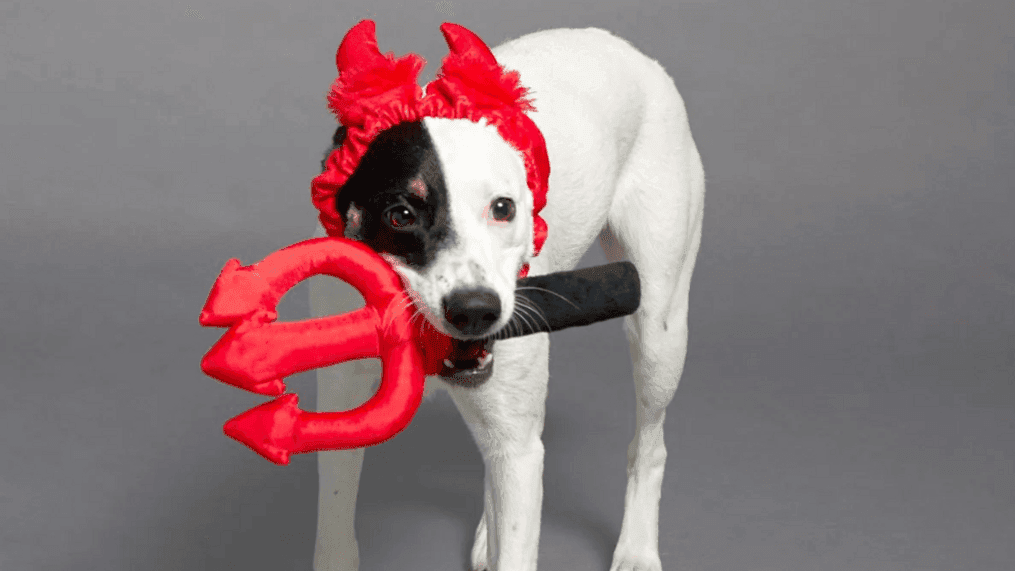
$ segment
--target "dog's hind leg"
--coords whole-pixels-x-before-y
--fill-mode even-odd
[[[544,452],[541,436],[545,415],[549,342],[547,333],[496,342],[493,377],[483,385],[474,388],[451,386],[448,390],[477,442],[485,463],[484,492],[484,515],[477,532],[472,557],[473,571],[534,571],[536,567],[542,500],[542,479]]]
[[[364,448],[347,450],[318,452],[319,484],[318,520],[314,562],[314,571],[357,571],[359,562],[358,548],[354,527],[355,508],[364,453]],[[367,401],[382,373],[379,360],[372,359],[348,362],[318,370],[317,411],[337,411],[351,409]],[[311,312],[314,317],[341,314],[363,306],[362,298],[353,287],[334,278],[321,276],[310,279],[310,296]]]
[[[642,286],[641,303],[636,313],[624,319],[632,359],[636,399],[636,432],[628,450],[628,478],[621,531],[610,571],[661,571],[658,544],[659,501],[666,458],[663,427],[667,407],[674,395],[683,370],[688,340],[688,297],[692,272],[700,240],[704,185],[700,159],[686,127],[668,132],[655,132],[665,121],[650,126],[639,144],[649,141],[651,150],[635,150],[621,177],[617,193],[601,243],[611,259],[617,256],[616,246],[637,266]],[[667,155],[657,149],[668,149]]]

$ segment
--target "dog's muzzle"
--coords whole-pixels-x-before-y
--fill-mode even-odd
[[[500,299],[496,292],[487,288],[466,290],[462,289],[453,291],[443,299],[444,317],[450,328],[464,336],[476,336],[488,333],[499,318],[501,313]],[[492,340],[472,340],[454,339],[452,343],[452,353],[444,362],[444,367],[440,375],[452,383],[467,386],[477,386],[490,378],[493,368]]]
[[[453,291],[442,300],[446,321],[458,332],[469,337],[482,335],[488,332],[500,316],[501,312],[501,306],[499,297],[496,292],[488,288],[480,288],[469,290],[459,289]]]

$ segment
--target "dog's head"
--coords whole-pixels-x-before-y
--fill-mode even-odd
[[[548,166],[542,137],[524,112],[531,109],[515,74],[504,71],[479,39],[462,27],[446,24],[441,27],[452,51],[424,96],[414,80],[423,60],[411,54],[399,60],[378,53],[371,22],[365,21],[346,34],[337,56],[339,75],[329,99],[341,122],[323,165],[324,171],[314,182],[314,199],[329,234],[362,241],[386,258],[401,276],[423,317],[436,329],[457,340],[442,376],[463,384],[477,384],[488,378],[493,365],[488,338],[507,325],[515,311],[515,281],[545,240],[545,226],[537,212],[543,207]]]
[[[343,223],[344,237],[364,242],[388,260],[402,276],[422,313],[436,329],[457,339],[472,340],[488,337],[504,326],[514,311],[514,285],[520,270],[532,255],[532,201],[521,156],[490,126],[461,119],[426,118],[412,123],[401,123],[378,134],[335,200]]]

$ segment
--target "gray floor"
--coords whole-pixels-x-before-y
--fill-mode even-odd
[[[338,40],[361,17],[377,18],[382,51],[417,51],[436,63],[445,50],[436,26],[445,18],[465,24],[493,43],[539,28],[594,25],[611,29],[665,64],[682,89],[708,176],[705,233],[692,293],[690,357],[667,427],[669,454],[659,538],[667,570],[1009,570],[1015,567],[1015,262],[1014,9],[1009,2],[680,2],[656,0],[627,8],[601,3],[595,9],[565,2],[468,4],[222,2],[211,8],[113,1],[0,6],[0,264],[3,399],[0,406],[0,570],[311,569],[317,468],[313,455],[298,455],[287,468],[272,465],[220,433],[222,422],[263,399],[203,377],[197,363],[221,332],[199,328],[196,316],[221,265],[232,256],[248,263],[310,235],[314,221],[307,186],[334,125],[324,104]],[[555,334],[548,408],[541,569],[606,570],[619,531],[626,447],[633,431],[633,401],[625,343],[617,322]],[[478,452],[446,396],[438,395],[401,436],[368,452],[358,520],[363,569],[463,569],[480,507],[482,469]],[[307,316],[306,289],[301,286],[283,301],[283,319]],[[315,401],[311,375],[290,380],[306,409]]]

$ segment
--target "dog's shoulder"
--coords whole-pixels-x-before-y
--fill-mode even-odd
[[[598,28],[559,28],[534,32],[506,42],[492,49],[497,60],[509,67],[530,67],[534,65],[561,64],[569,62],[573,65],[581,66],[585,63],[599,62],[608,66],[614,63],[632,65],[649,59],[628,41],[606,30]]]
[[[627,41],[601,28],[559,28],[536,31],[508,41],[492,49],[497,58],[508,57],[518,52],[545,51],[572,50],[578,48],[585,50],[597,51],[601,49],[620,46],[626,46],[634,49]]]
[[[617,99],[618,105],[638,105],[624,95],[651,94],[672,81],[660,65],[625,39],[599,28],[562,28],[534,32],[502,44],[493,49],[494,56],[506,69],[519,71],[523,85],[530,86],[537,99],[551,92],[566,92],[569,96],[600,101],[604,98]]]

